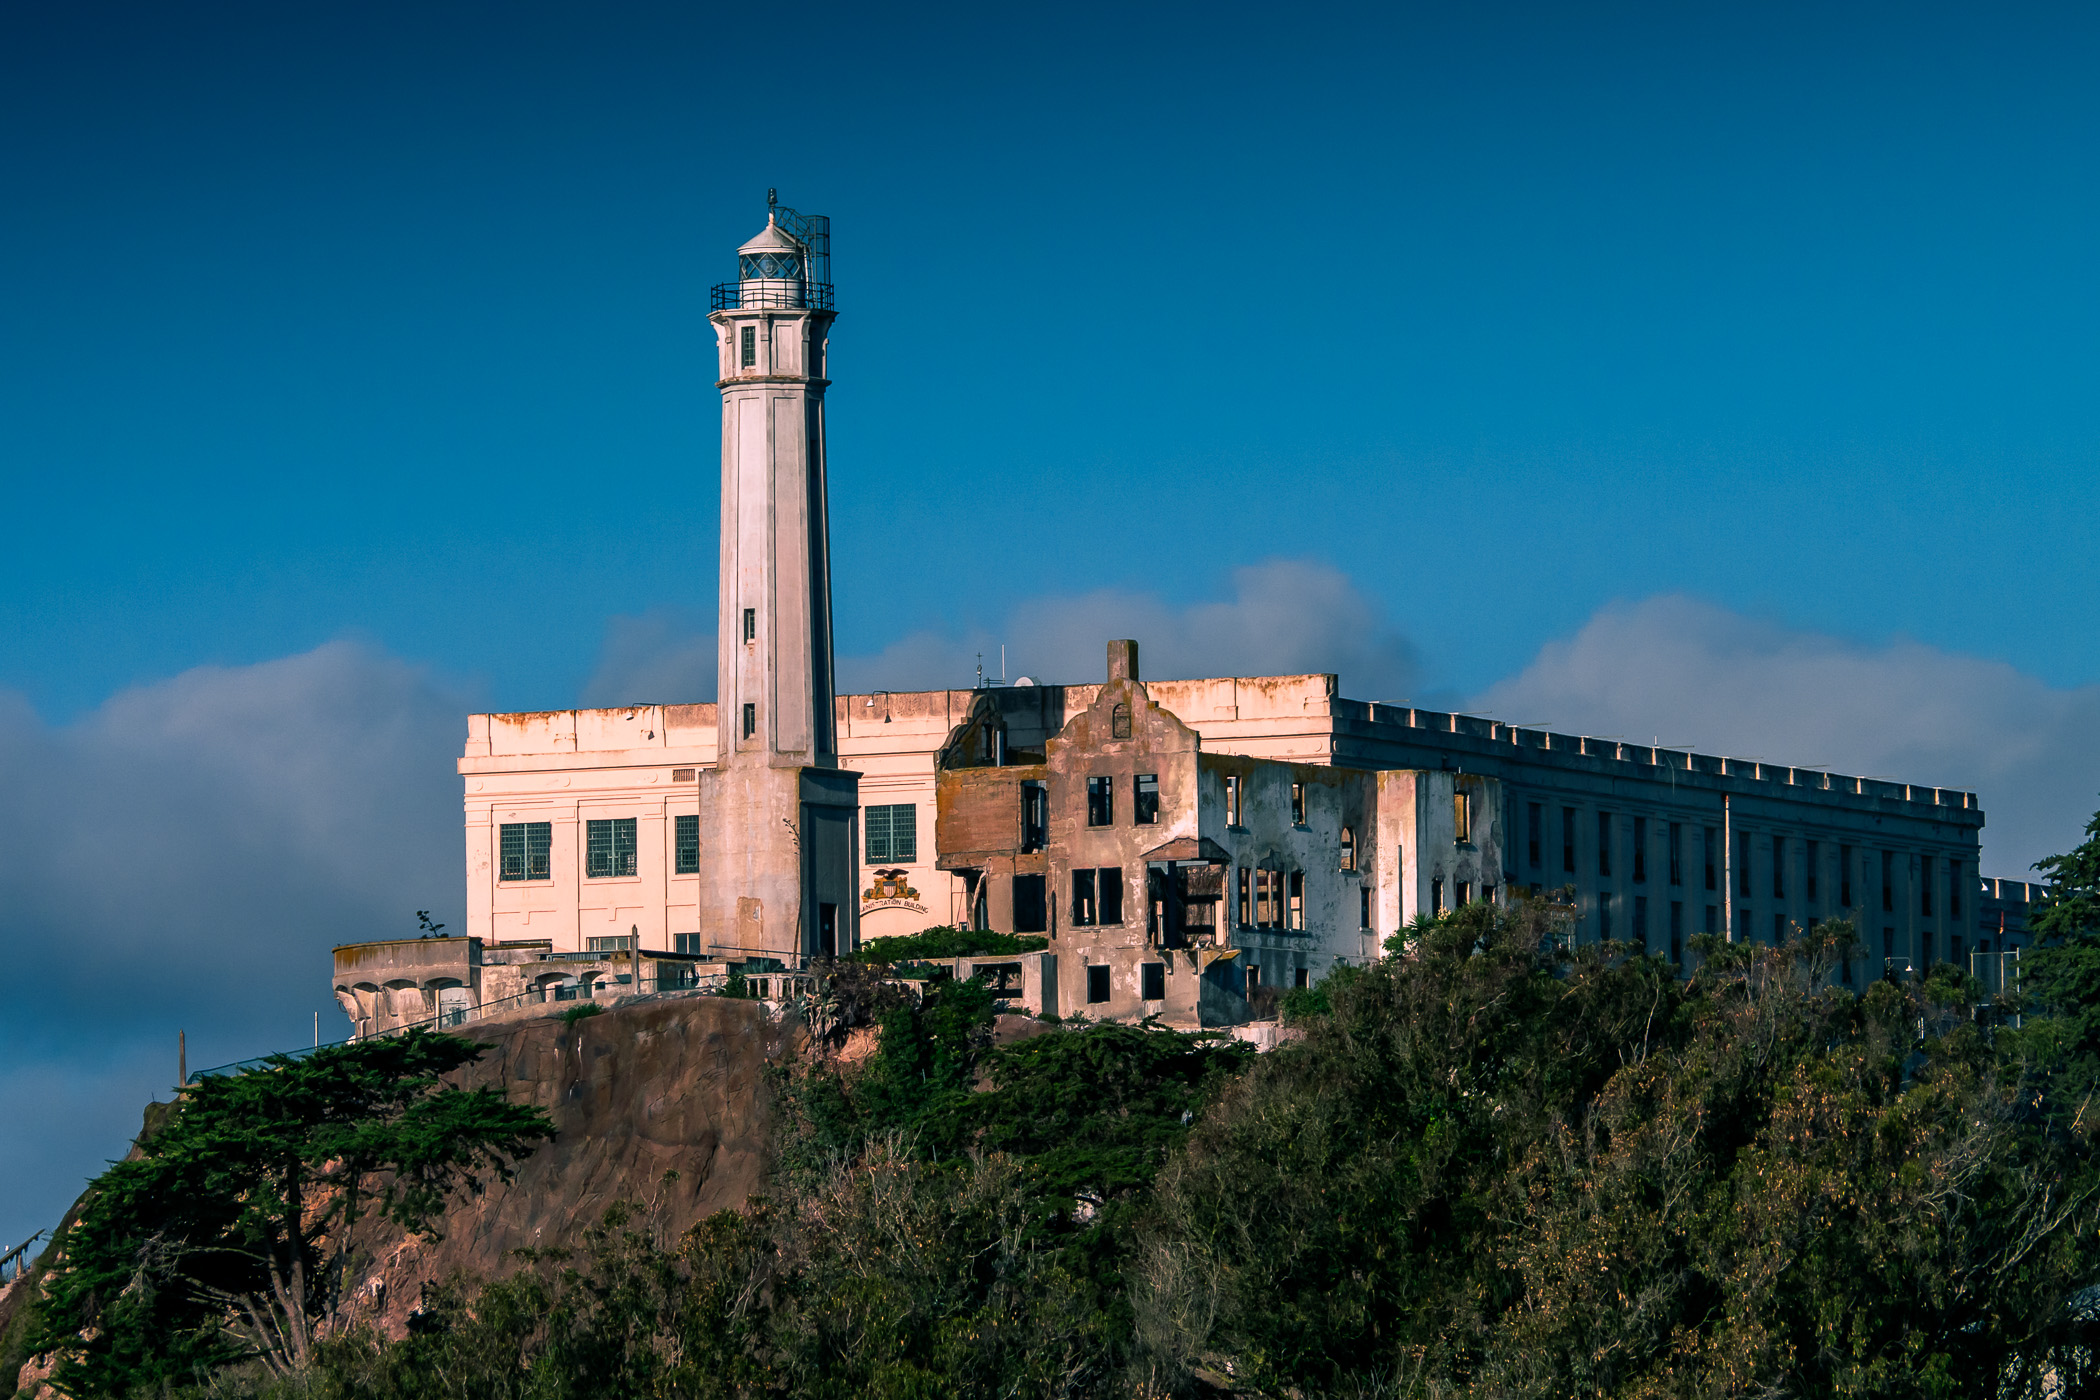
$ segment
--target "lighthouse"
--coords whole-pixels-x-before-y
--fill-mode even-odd
[[[770,196],[766,227],[737,250],[738,280],[714,287],[710,319],[716,334],[722,412],[716,763],[699,772],[701,831],[699,914],[704,944],[722,956],[833,957],[853,948],[859,776],[837,767],[824,397],[832,300],[828,219],[780,206]]]

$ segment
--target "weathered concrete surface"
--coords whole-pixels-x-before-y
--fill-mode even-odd
[[[497,1086],[515,1101],[538,1105],[553,1119],[558,1135],[522,1164],[515,1180],[457,1204],[439,1241],[421,1241],[388,1227],[377,1227],[363,1248],[372,1262],[353,1283],[351,1313],[399,1336],[425,1284],[461,1271],[487,1276],[510,1271],[509,1250],[571,1244],[615,1202],[646,1203],[667,1239],[715,1211],[738,1207],[762,1185],[772,1122],[764,1072],[771,1061],[801,1045],[800,1031],[767,1018],[760,1003],[720,997],[696,997],[618,1006],[567,1026],[552,1018],[469,1030],[492,1046],[487,1057],[458,1076],[463,1087]]]

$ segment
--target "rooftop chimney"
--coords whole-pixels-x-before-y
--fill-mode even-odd
[[[1138,643],[1134,640],[1120,639],[1110,641],[1107,646],[1107,675],[1109,681],[1124,680],[1135,682],[1139,680]]]

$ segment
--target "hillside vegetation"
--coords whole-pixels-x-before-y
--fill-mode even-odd
[[[2091,1394],[2100,1340],[2100,1173],[2095,1160],[2099,937],[2065,877],[2056,951],[2030,959],[2046,1003],[2018,1030],[1948,966],[1920,984],[1841,985],[1850,927],[1829,923],[1783,949],[1701,941],[1692,979],[1617,947],[1565,949],[1557,906],[1471,907],[1411,931],[1382,961],[1339,973],[1290,1009],[1303,1037],[1257,1059],[1235,1042],[1141,1026],[1071,1024],[994,1046],[991,994],[979,983],[935,983],[923,1003],[885,1008],[877,1050],[854,1067],[807,1059],[775,1071],[776,1158],[765,1193],[674,1235],[642,1208],[616,1209],[567,1249],[517,1253],[507,1276],[435,1285],[403,1338],[339,1331],[296,1377],[221,1370],[211,1387],[358,1400],[452,1397],[1416,1396],[2027,1396]]]

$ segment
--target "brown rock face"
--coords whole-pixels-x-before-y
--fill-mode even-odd
[[[615,1201],[647,1206],[668,1239],[715,1211],[739,1207],[763,1182],[771,1123],[764,1070],[800,1036],[767,1018],[757,1002],[709,996],[630,1003],[565,1026],[555,1017],[467,1031],[491,1045],[487,1057],[458,1076],[462,1087],[496,1086],[513,1100],[544,1108],[558,1134],[520,1165],[515,1181],[463,1200],[447,1215],[441,1240],[426,1242],[380,1226],[359,1251],[369,1262],[353,1285],[347,1315],[398,1336],[426,1284],[462,1271],[487,1277],[511,1271],[508,1250],[573,1244]]]

